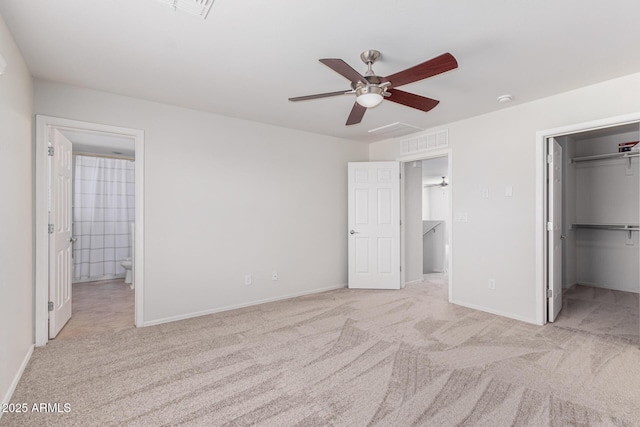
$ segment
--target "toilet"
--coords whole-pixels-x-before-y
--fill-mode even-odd
[[[120,262],[121,266],[125,269],[126,272],[125,281],[126,284],[131,284],[132,282],[132,258],[128,257],[123,259]]]
[[[133,259],[130,257],[125,257],[120,262],[121,266],[125,269],[126,274],[125,277],[125,283],[130,285],[131,289],[134,289],[133,276]],[[130,251],[131,254],[135,254],[135,236],[134,232],[135,228],[133,221],[129,225]]]

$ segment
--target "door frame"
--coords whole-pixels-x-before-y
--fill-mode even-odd
[[[401,219],[401,228],[400,233],[401,243],[401,285],[403,289],[406,283],[405,278],[406,269],[404,243],[406,239],[405,232],[405,217],[406,207],[405,184],[404,168],[406,163],[417,161],[427,160],[440,157],[448,157],[449,194],[448,219],[447,236],[449,243],[448,270],[448,301],[453,303],[453,219],[453,193],[454,191],[452,183],[454,182],[453,175],[453,163],[452,150],[448,148],[446,149],[438,149],[423,153],[407,156],[402,156],[395,159],[401,163],[401,171],[402,171],[400,183],[401,187],[400,192],[401,207],[400,211]]]
[[[41,115],[36,115],[35,140],[35,156],[34,183],[35,187],[34,214],[35,261],[34,306],[35,315],[34,328],[35,346],[45,346],[49,340],[48,322],[49,276],[48,259],[49,255],[48,214],[48,155],[47,151],[49,128],[62,128],[116,134],[133,138],[135,142],[135,155],[136,159],[135,178],[135,200],[136,204],[135,221],[135,238],[136,244],[135,251],[134,288],[135,308],[134,323],[136,327],[144,326],[144,166],[144,131],[140,130]]]
[[[546,295],[548,284],[547,274],[548,270],[548,250],[547,246],[548,240],[546,227],[547,217],[548,176],[547,167],[547,139],[553,137],[559,137],[581,132],[606,128],[635,123],[640,124],[640,112],[638,112],[596,120],[553,128],[536,132],[535,145],[536,176],[535,193],[535,204],[536,208],[535,215],[535,274],[536,292],[535,296],[536,318],[536,324],[543,325],[547,323],[547,311],[548,303]]]

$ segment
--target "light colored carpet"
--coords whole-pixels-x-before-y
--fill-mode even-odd
[[[149,426],[172,425],[205,426],[547,426],[631,426],[640,424],[640,349],[625,339],[550,325],[539,327],[446,303],[445,280],[437,279],[399,291],[340,290],[146,328],[64,339],[36,349],[11,401],[70,403],[71,413],[48,413],[4,414],[1,426]]]
[[[577,285],[563,292],[563,308],[556,322],[556,326],[593,333],[605,337],[616,337],[627,340],[632,343],[640,344],[640,319],[639,294],[635,293],[613,290],[581,285]]]

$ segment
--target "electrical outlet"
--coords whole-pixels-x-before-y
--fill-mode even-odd
[[[246,274],[245,277],[245,285],[251,285],[252,283],[252,275],[250,274]]]
[[[277,281],[278,279],[278,273],[277,271],[273,271],[272,274],[272,281]]]
[[[490,290],[495,290],[496,286],[496,284],[495,279],[489,279],[488,282],[488,286]]]
[[[454,214],[454,221],[457,222],[468,222],[468,214],[465,212],[458,212]]]
[[[481,190],[481,197],[485,199],[489,198],[489,189],[485,188]]]

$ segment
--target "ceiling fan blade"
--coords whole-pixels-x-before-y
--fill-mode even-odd
[[[367,108],[355,102],[350,114],[346,123],[347,126],[357,124],[361,122]]]
[[[458,67],[456,59],[449,53],[446,53],[417,65],[386,77],[382,78],[383,82],[391,82],[391,87],[395,87],[400,86],[421,80],[449,71]]]
[[[351,93],[354,92],[350,90],[348,91],[339,91],[319,94],[304,96],[289,98],[289,101],[294,101],[294,102],[306,100],[322,98],[342,95]]]
[[[438,105],[439,101],[434,99],[429,98],[402,91],[397,89],[389,89],[386,91],[392,94],[384,99],[397,103],[426,112],[429,111]]]
[[[368,81],[364,77],[345,62],[341,59],[333,58],[328,58],[326,59],[320,59],[319,61],[343,76],[353,83],[360,81],[364,84],[368,84]]]

